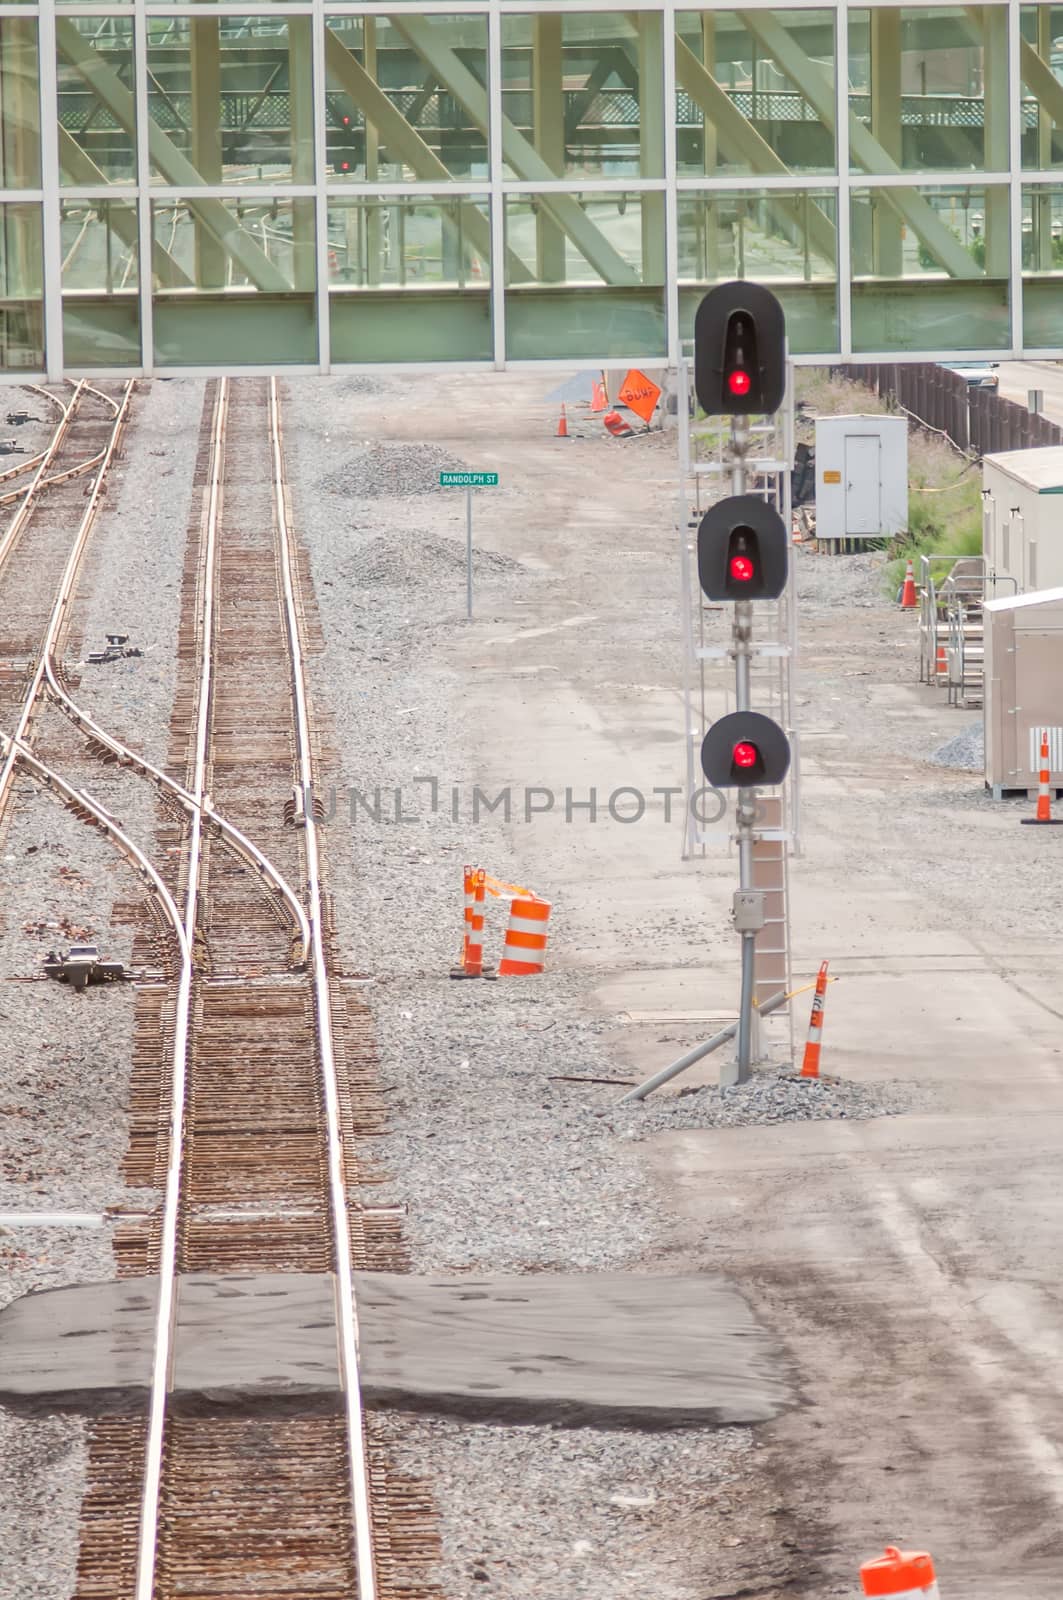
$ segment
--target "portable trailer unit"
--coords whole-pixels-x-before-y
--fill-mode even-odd
[[[1063,447],[1052,446],[987,455],[983,462],[983,547],[986,560],[987,594],[995,598],[1063,584]]]
[[[1050,773],[1053,789],[1063,784],[1063,587],[1002,597],[984,603],[985,664],[984,697],[985,733],[985,783],[997,800],[1010,791],[1035,795],[1038,787],[1039,751],[1042,729],[1048,732]]]
[[[908,418],[879,414],[823,417],[816,418],[816,539],[835,551],[857,550],[891,537],[908,527]]]

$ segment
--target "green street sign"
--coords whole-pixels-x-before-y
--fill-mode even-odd
[[[441,487],[484,487],[499,486],[499,474],[495,472],[456,472],[440,471],[439,482]]]

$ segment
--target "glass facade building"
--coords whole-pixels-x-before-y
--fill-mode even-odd
[[[389,3],[261,0],[252,8],[221,0],[0,0],[0,370],[8,374],[329,369],[372,365],[673,362],[706,288],[737,275],[768,282],[784,301],[793,353],[803,359],[1063,353],[1063,4],[706,6],[666,0],[393,0]]]

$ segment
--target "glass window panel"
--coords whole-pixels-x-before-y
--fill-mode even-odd
[[[829,352],[838,349],[836,196],[830,191],[749,191],[740,192],[700,191],[680,194],[678,205],[678,252],[683,338],[693,337],[693,315],[704,293],[717,282],[747,278],[768,285],[784,305],[791,350],[795,354]]]
[[[825,10],[707,11],[678,12],[675,43],[677,88],[676,129],[678,173],[691,176],[718,173],[829,173],[836,170],[835,30],[833,13]]]
[[[627,194],[602,193],[509,195],[505,202],[505,218],[508,355],[519,360],[571,355],[579,359],[611,355],[662,355],[665,350],[664,271],[664,194],[633,191]]]
[[[1009,169],[1008,43],[1006,7],[992,6],[860,9],[849,12],[849,63],[852,170],[873,173]]]
[[[1022,251],[1023,271],[1023,320],[1024,342],[1031,349],[1063,344],[1063,185],[1027,185],[1023,191]]]
[[[337,362],[491,359],[493,352],[490,297],[490,222],[487,196],[459,197],[395,195],[342,199],[329,204],[329,269],[332,359]]]
[[[0,370],[42,370],[44,366],[42,296],[42,208],[36,203],[0,203]]]
[[[520,15],[503,17],[503,86],[505,171],[511,178],[532,182],[552,177],[662,177],[664,173],[664,136],[662,18],[657,12],[576,13],[559,15]]]
[[[0,188],[34,188],[40,185],[40,149],[37,27],[36,19],[5,16],[0,18]]]
[[[246,184],[313,181],[313,98],[310,18],[250,15],[241,17],[151,18],[148,23],[149,110],[155,127],[162,131],[166,142],[152,141],[152,180],[175,186],[198,182]]]
[[[136,203],[103,199],[91,201],[73,200],[62,202],[60,210],[64,349],[65,365],[70,368],[133,365],[140,364],[137,212]]]
[[[402,14],[391,16],[326,18],[326,65],[327,175],[330,181],[399,183],[408,181],[483,180],[488,172],[487,18],[483,16]]]
[[[60,182],[67,186],[84,186],[98,182],[125,183],[135,180],[135,114],[132,18],[88,16],[56,17]]]
[[[854,349],[869,351],[953,350],[1006,347],[1009,341],[1009,288],[1010,240],[1008,188],[1001,186],[933,186],[854,190],[851,196],[852,316]]]
[[[1063,6],[1027,5],[1020,10],[1020,69],[1022,84],[1022,164],[1025,169],[1051,170],[1063,166]]]
[[[252,192],[244,199],[220,200],[188,195],[176,201],[157,200],[152,204],[155,343],[155,360],[161,365],[243,365],[317,362],[315,238],[315,209],[313,199],[257,199]]]

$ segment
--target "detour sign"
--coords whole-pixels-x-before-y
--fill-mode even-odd
[[[649,425],[662,392],[660,388],[641,371],[634,369],[628,372],[617,396],[618,401],[626,406]]]

